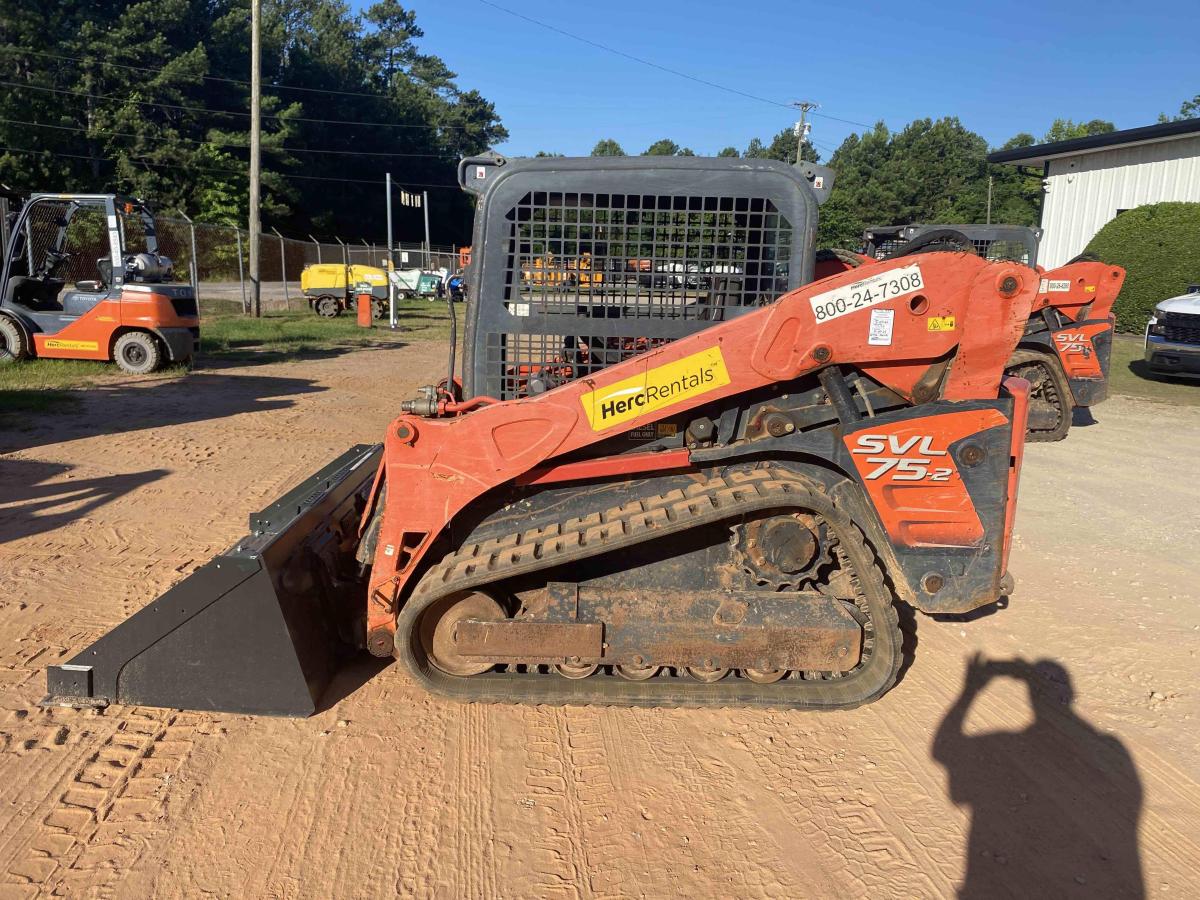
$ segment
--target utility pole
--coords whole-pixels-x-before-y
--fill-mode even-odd
[[[992,210],[993,180],[993,176],[989,174],[988,186],[987,201],[986,224],[990,225]]]
[[[240,228],[235,228],[235,232],[239,273],[239,281],[241,289],[242,299],[242,310],[244,315],[249,314],[250,310],[246,289],[243,252]]]
[[[261,0],[251,0],[251,111],[250,134],[249,203],[249,272],[251,284],[251,300],[254,317],[261,317],[260,249],[261,222],[260,218],[261,124]]]
[[[789,105],[800,110],[800,118],[794,129],[797,137],[796,166],[802,162],[802,148],[808,137],[811,126],[807,121],[807,115],[810,110],[819,108],[819,104],[811,101],[794,101]]]

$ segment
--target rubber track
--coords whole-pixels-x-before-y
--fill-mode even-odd
[[[633,706],[753,706],[816,709],[851,708],[878,698],[894,684],[902,657],[897,615],[876,558],[851,520],[819,490],[793,472],[762,468],[707,477],[683,488],[540,528],[468,545],[447,556],[425,574],[397,619],[396,656],[415,678],[432,692],[464,700],[558,704],[599,704]],[[789,677],[768,686],[732,676],[710,685],[682,677],[661,676],[640,683],[598,673],[579,681],[537,672],[492,672],[469,677],[448,676],[426,661],[416,630],[423,611],[452,594],[613,552],[705,525],[766,510],[790,508],[813,510],[831,522],[855,574],[856,587],[868,601],[871,620],[863,643],[869,659],[847,675],[818,681]]]
[[[1005,374],[1015,374],[1020,378],[1019,371],[1023,367],[1034,365],[1041,367],[1046,373],[1045,377],[1050,380],[1054,398],[1048,404],[1057,410],[1062,424],[1052,429],[1039,429],[1027,428],[1026,435],[1026,442],[1059,442],[1066,438],[1071,426],[1070,421],[1073,414],[1073,405],[1068,403],[1070,396],[1069,387],[1066,377],[1057,361],[1038,351],[1017,350],[1006,365]],[[1035,400],[1031,396],[1030,401],[1031,410],[1035,402],[1047,403],[1044,399]],[[1064,388],[1068,392],[1063,395]]]

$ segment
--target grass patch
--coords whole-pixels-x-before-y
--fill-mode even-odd
[[[449,315],[444,302],[407,301],[397,304],[398,329],[392,332],[386,320],[376,322],[372,329],[359,328],[353,316],[347,313],[332,319],[320,317],[308,310],[266,313],[259,319],[242,315],[237,305],[223,303],[202,309],[202,357],[235,358],[264,354],[281,357],[299,356],[307,353],[391,343],[446,339],[449,335]]]
[[[12,424],[8,420],[11,416],[55,412],[71,412],[79,406],[79,400],[72,390],[92,384],[97,377],[111,374],[111,368],[104,363],[70,360],[34,360],[27,362],[0,366],[0,425]]]
[[[202,343],[199,365],[202,369],[205,359],[274,361],[331,351],[339,351],[383,344],[447,339],[449,335],[449,315],[444,301],[407,301],[397,306],[399,329],[393,332],[385,321],[370,329],[358,328],[354,317],[346,313],[332,320],[319,317],[310,311],[271,312],[258,319],[242,316],[239,303],[216,300],[203,302],[201,327]],[[13,427],[13,416],[73,411],[80,405],[78,391],[108,381],[171,379],[187,374],[183,367],[171,367],[147,376],[126,376],[114,364],[91,361],[38,359],[0,367],[0,427]],[[461,324],[465,311],[461,303],[456,310]]]
[[[134,379],[139,380],[173,379],[186,374],[186,368],[179,366],[171,366],[147,376],[128,376],[109,363],[75,360],[35,359],[19,363],[0,366],[0,428],[16,425],[12,417],[48,413],[67,413],[75,411],[80,405],[79,391],[100,383]]]
[[[1143,338],[1130,335],[1115,335],[1110,366],[1110,393],[1142,399],[1154,400],[1175,405],[1200,406],[1200,379],[1171,378],[1151,375],[1145,367]]]

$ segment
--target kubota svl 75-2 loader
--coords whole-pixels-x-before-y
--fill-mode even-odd
[[[766,705],[840,709],[875,700],[893,684],[902,658],[896,604],[936,613],[960,613],[994,602],[1012,587],[1006,573],[1025,427],[1027,384],[1003,375],[1039,289],[1035,270],[959,252],[917,254],[812,282],[818,192],[800,170],[770,161],[640,158],[613,160],[521,160],[486,157],[462,161],[459,179],[478,199],[463,368],[406,403],[379,445],[355,448],[251,520],[251,534],[64,665],[49,669],[49,702],[141,704],[300,715],[312,712],[343,650],[397,658],[407,676],[444,695],[468,699],[565,703]],[[605,278],[599,285],[527,286],[520,276],[529,259],[586,253]],[[628,259],[649,260],[650,277],[626,268]]]

